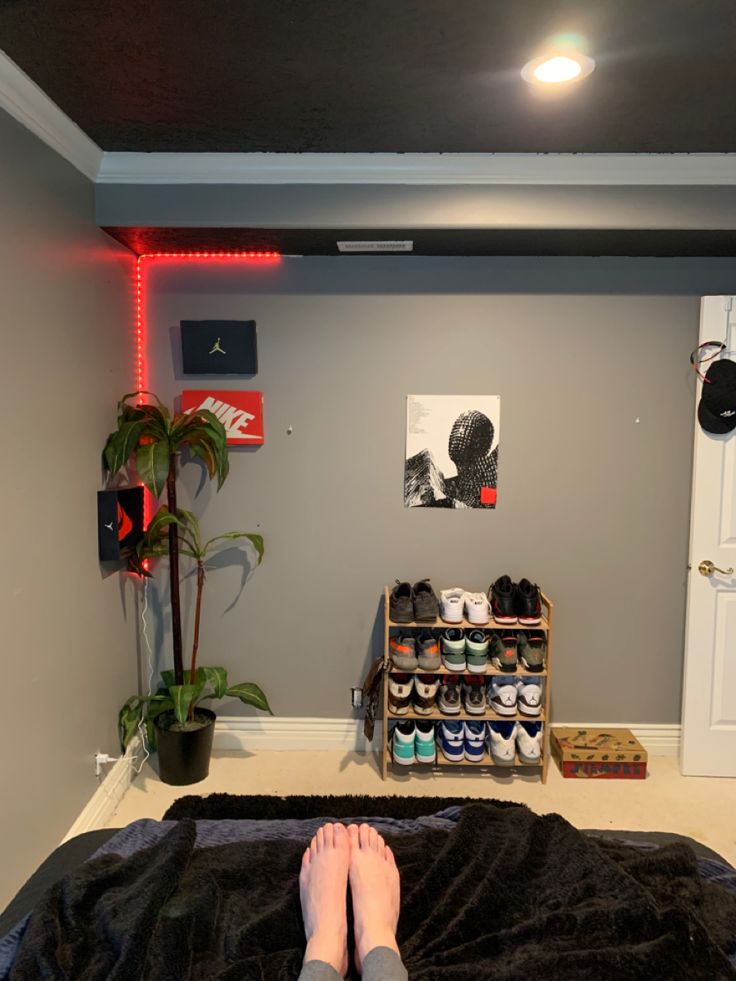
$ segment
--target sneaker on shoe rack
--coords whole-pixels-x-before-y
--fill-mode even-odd
[[[465,657],[468,672],[476,674],[485,674],[488,661],[489,641],[485,631],[478,629],[467,631],[465,642]]]
[[[484,722],[473,720],[467,720],[464,724],[464,739],[463,737],[465,759],[471,762],[482,762],[484,753],[486,726]]]
[[[515,592],[513,583],[508,575],[503,575],[493,582],[488,592],[492,616],[497,623],[504,624],[516,624],[518,619],[515,604]]]
[[[463,722],[457,721],[443,721],[438,724],[437,731],[437,740],[441,751],[446,760],[452,762],[461,762],[465,759],[464,752],[464,726]]]
[[[407,720],[396,724],[393,730],[391,743],[392,751],[392,757],[395,763],[405,765],[409,765],[415,763],[415,723],[411,720]]]
[[[523,626],[532,626],[541,624],[541,598],[538,586],[523,577],[515,588],[514,604],[519,624]]]
[[[501,716],[514,716],[517,712],[518,690],[514,680],[501,677],[493,676],[487,688],[487,697],[489,706],[493,712]]]
[[[436,749],[435,726],[433,722],[425,720],[417,720],[415,728],[415,741],[414,745],[415,757],[417,763],[426,763],[433,764],[436,760]]]
[[[414,584],[413,589],[413,600],[414,618],[415,622],[428,622],[435,623],[437,618],[439,606],[437,597],[430,583],[429,579],[424,579]]]
[[[490,647],[491,659],[494,667],[504,672],[515,673],[518,663],[518,640],[516,632],[507,630],[492,635]]]
[[[398,634],[390,637],[389,642],[389,654],[394,667],[401,671],[414,671],[418,666],[418,662],[416,654],[416,642],[414,636],[407,634]]]
[[[388,707],[390,712],[394,715],[403,715],[408,713],[411,707],[412,694],[414,690],[414,676],[407,674],[389,674],[388,687]]]
[[[432,713],[436,707],[437,697],[440,682],[438,676],[427,674],[414,676],[414,685],[413,706],[416,713],[423,715],[428,715]]]
[[[534,764],[540,762],[543,733],[543,724],[539,722],[519,722],[517,727],[516,740],[518,754],[521,761],[528,764]]]
[[[451,672],[463,673],[466,669],[466,639],[462,629],[453,627],[445,630],[442,634],[440,640],[441,659],[444,666]]]
[[[440,712],[446,715],[455,715],[460,713],[461,709],[460,683],[461,679],[458,675],[447,675],[442,678],[439,688],[439,692],[437,703]]]
[[[489,722],[487,736],[487,745],[493,764],[501,766],[513,766],[515,762],[517,722]]]
[[[517,695],[517,708],[519,713],[528,716],[537,716],[541,713],[543,688],[541,679],[531,676],[516,679]]]
[[[465,616],[470,624],[484,625],[488,623],[490,618],[490,604],[488,598],[484,593],[478,592],[466,592],[464,595],[464,604]]]
[[[484,715],[486,710],[486,690],[483,678],[471,675],[463,679],[462,685],[463,707],[467,713],[477,715]]]
[[[431,671],[435,670],[441,666],[441,661],[438,640],[429,630],[424,630],[416,637],[416,650],[419,668],[425,671]]]
[[[450,623],[461,623],[463,619],[464,607],[464,590],[456,587],[441,591],[440,600],[440,615],[443,621]]]
[[[544,670],[546,649],[546,634],[542,631],[531,631],[519,634],[519,658],[527,670],[532,671],[540,671]]]
[[[414,614],[413,595],[412,587],[410,583],[396,580],[396,584],[391,591],[389,598],[389,617],[391,621],[398,623],[409,623],[413,621]]]

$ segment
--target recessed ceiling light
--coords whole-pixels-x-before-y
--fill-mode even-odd
[[[530,83],[540,85],[559,85],[576,81],[585,77],[594,70],[595,64],[593,59],[579,53],[557,53],[549,54],[533,59],[524,66],[521,73],[523,78]]]

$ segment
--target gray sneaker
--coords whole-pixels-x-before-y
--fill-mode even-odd
[[[398,623],[411,623],[414,617],[413,596],[413,591],[410,583],[396,580],[396,585],[391,591],[389,599],[389,616],[392,621]]]
[[[432,671],[438,669],[441,665],[441,660],[438,642],[436,637],[429,631],[425,630],[420,633],[416,639],[416,643],[418,663],[420,668],[425,671]]]
[[[418,660],[416,655],[415,638],[411,635],[395,635],[390,637],[389,644],[389,649],[390,657],[394,667],[402,671],[414,671],[418,666]]]
[[[439,606],[437,597],[428,579],[425,579],[414,584],[413,591],[414,613],[414,619],[416,622],[435,623],[437,618]]]
[[[461,710],[460,677],[457,675],[446,675],[442,680],[439,691],[438,702],[438,707],[441,712],[446,715],[450,715],[459,714]]]

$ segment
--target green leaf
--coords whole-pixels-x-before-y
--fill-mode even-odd
[[[162,670],[161,673],[162,682],[166,689],[169,689],[176,684],[175,671],[166,669],[168,670]]]
[[[123,750],[125,750],[137,731],[140,722],[143,717],[144,708],[144,704],[138,696],[133,696],[124,704],[119,713],[118,720]]]
[[[211,685],[214,693],[214,697],[220,699],[224,697],[227,691],[228,685],[226,668],[221,667],[204,667],[202,670],[206,673],[207,682]]]
[[[261,563],[264,552],[264,541],[261,535],[237,531],[232,531],[213,537],[206,542],[202,551],[205,557],[210,551],[210,546],[220,541],[247,538],[254,547],[258,555],[258,566]]]
[[[248,704],[253,706],[272,715],[274,715],[269,705],[265,695],[258,685],[251,683],[239,683],[228,688],[225,695],[239,698],[244,704]]]
[[[142,481],[155,497],[159,497],[165,486],[169,470],[170,455],[168,441],[160,441],[140,446],[136,454],[136,468]]]
[[[190,706],[195,697],[196,687],[188,684],[182,685],[173,685],[168,688],[173,702],[173,708],[177,721],[182,725],[186,720]]]

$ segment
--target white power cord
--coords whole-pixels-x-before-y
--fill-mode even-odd
[[[148,669],[147,690],[147,696],[150,697],[152,693],[153,665],[153,653],[148,636],[147,629],[146,614],[148,610],[148,578],[144,576],[143,581],[144,603],[141,613],[142,633],[147,651],[147,665]],[[139,766],[133,768],[136,774],[140,773],[147,760],[151,755],[149,751],[145,723],[142,716],[138,726],[138,730],[144,751],[144,755]]]

